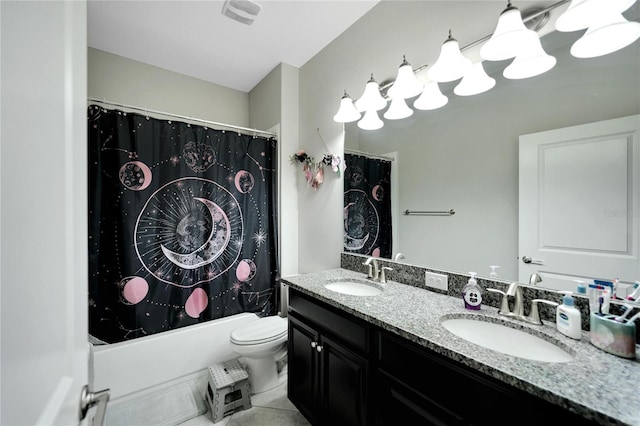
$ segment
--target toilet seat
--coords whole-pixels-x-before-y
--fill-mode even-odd
[[[286,319],[276,315],[276,316],[263,317],[256,321],[251,322],[233,330],[230,335],[230,339],[231,343],[242,346],[245,345],[257,345],[274,341],[287,337],[288,323]]]

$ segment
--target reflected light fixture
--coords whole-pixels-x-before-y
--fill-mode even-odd
[[[427,74],[430,80],[437,82],[448,82],[460,79],[472,65],[471,61],[463,56],[460,50],[457,40],[452,37],[450,29],[449,36],[442,45],[440,55],[435,64],[428,69]]]
[[[591,26],[602,12],[606,10],[622,13],[634,4],[636,0],[572,0],[570,6],[556,19],[555,26],[558,31],[565,32],[570,32],[585,29]]]
[[[460,82],[454,89],[454,93],[459,96],[471,96],[486,92],[494,87],[496,83],[495,79],[487,75],[484,69],[482,62],[477,62],[471,66]]]
[[[431,81],[425,84],[423,92],[413,104],[416,109],[423,110],[432,110],[440,108],[444,106],[448,103],[448,97],[442,94],[439,87],[437,82]]]
[[[398,96],[405,99],[417,96],[421,93],[423,86],[418,80],[411,65],[406,60],[406,58],[403,54],[403,60],[398,70],[396,79],[391,88],[394,92],[394,96]]]
[[[404,97],[398,95],[396,91],[392,91],[393,87],[389,91],[392,98],[390,105],[388,109],[383,116],[387,119],[394,120],[406,118],[413,115],[414,111],[407,105]]]
[[[511,1],[509,1],[507,6],[500,15],[496,28],[490,39],[481,47],[480,54],[483,60],[497,61],[509,59],[515,57],[518,53],[521,46],[532,33],[537,37],[537,33],[527,29],[523,22],[520,10],[511,5]]]
[[[371,78],[367,83],[363,94],[355,103],[357,110],[361,112],[370,110],[377,111],[385,108],[387,102],[381,95],[379,86],[371,73]]]
[[[341,100],[340,105],[338,112],[334,115],[333,120],[340,123],[346,123],[355,121],[361,119],[361,113],[357,111],[353,101],[350,97],[345,90],[343,96]]]
[[[522,52],[518,54],[512,63],[504,69],[503,74],[505,78],[512,79],[523,79],[539,75],[552,69],[556,63],[556,58],[547,54],[543,49],[539,37],[534,33],[529,39],[524,47]]]
[[[384,124],[382,120],[378,116],[377,110],[367,110],[364,115],[364,116],[357,124],[358,127],[364,130],[376,130],[382,128]]]
[[[585,34],[572,45],[570,51],[573,56],[579,58],[591,58],[605,55],[621,49],[631,44],[640,38],[640,23],[636,22],[629,22],[623,17],[621,12],[607,10],[600,13],[598,17],[588,28]]]

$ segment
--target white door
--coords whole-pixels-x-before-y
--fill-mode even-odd
[[[575,291],[575,280],[612,279],[618,276],[622,282],[629,284],[640,278],[639,246],[640,232],[640,138],[640,115],[627,117],[520,136],[519,191],[519,280],[528,284],[531,273],[538,272],[543,278],[542,286],[558,289]]]
[[[79,423],[78,414],[81,389],[87,382],[88,349],[87,341],[87,213],[86,86],[86,4],[81,1],[4,1],[0,1],[1,72],[0,216],[1,282],[1,402],[0,425],[74,425]]]

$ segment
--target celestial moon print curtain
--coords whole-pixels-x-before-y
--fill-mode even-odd
[[[391,199],[390,194],[391,161],[369,158],[364,156],[345,153],[344,204],[344,248],[345,252],[358,253],[380,257],[391,258],[392,243]]]
[[[131,339],[203,322],[243,312],[254,312],[261,316],[275,314],[279,278],[276,248],[276,140],[239,134],[175,121],[162,120],[92,105],[88,109],[89,170],[89,332],[95,338],[110,343]]]

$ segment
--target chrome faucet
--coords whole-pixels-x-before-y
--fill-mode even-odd
[[[558,304],[554,302],[542,299],[532,299],[531,308],[528,316],[524,316],[524,303],[522,289],[519,283],[513,282],[506,292],[488,287],[488,291],[502,294],[503,298],[502,299],[501,306],[498,313],[501,315],[525,321],[534,324],[541,325],[543,324],[539,317],[538,303],[544,303],[553,306],[558,306]],[[515,297],[513,311],[510,310],[508,300],[509,297]]]
[[[379,280],[379,267],[378,260],[374,257],[369,257],[363,264],[363,265],[368,266],[368,271],[367,278],[375,280]]]
[[[398,261],[405,258],[404,254],[400,252],[398,252],[394,257],[393,261]]]
[[[539,282],[543,281],[541,276],[537,273],[533,273],[530,277],[529,285],[534,286],[538,284]]]

